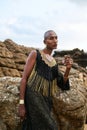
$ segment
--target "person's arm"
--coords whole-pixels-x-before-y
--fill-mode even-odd
[[[64,75],[64,82],[66,83],[68,79],[69,73],[71,69],[73,62],[73,61],[69,55],[65,55],[65,60],[64,64],[66,65],[66,69]]]
[[[25,91],[27,80],[29,76],[30,75],[35,63],[36,59],[36,51],[32,51],[29,55],[28,57],[25,65],[23,74],[20,86],[20,99],[24,100],[25,92]]]
[[[33,50],[29,55],[28,57],[25,65],[23,74],[20,85],[20,94],[19,107],[19,116],[23,119],[25,115],[25,108],[24,103],[25,91],[28,77],[29,77],[34,66],[36,61],[36,58],[37,54],[35,50]]]
[[[73,61],[70,57],[71,56],[66,57],[68,56],[65,56],[64,63],[65,66],[66,64],[66,69],[64,75],[58,70],[58,74],[57,83],[59,87],[63,90],[69,90],[70,89],[69,80],[68,78],[71,67],[72,67]]]

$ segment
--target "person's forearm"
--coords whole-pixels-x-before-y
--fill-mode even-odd
[[[66,80],[67,81],[70,70],[70,68],[66,68],[66,70],[64,74],[64,81],[66,84]]]
[[[22,79],[21,81],[20,90],[20,99],[24,100],[25,94],[26,84],[27,80],[26,79]]]

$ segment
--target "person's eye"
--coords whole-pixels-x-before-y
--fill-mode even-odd
[[[48,39],[52,40],[55,38],[51,37]]]
[[[57,39],[57,36],[53,36],[55,37],[51,37],[49,38],[50,40]]]
[[[55,36],[55,39],[57,39],[57,36]]]

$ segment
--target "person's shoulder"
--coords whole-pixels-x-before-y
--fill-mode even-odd
[[[33,50],[28,54],[31,55],[36,55],[37,53],[37,51],[35,49]]]
[[[31,57],[36,58],[37,54],[37,51],[35,50],[33,50],[29,53],[28,57]]]

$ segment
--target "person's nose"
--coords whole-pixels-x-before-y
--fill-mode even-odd
[[[58,39],[54,38],[54,43],[56,43],[57,45]]]

